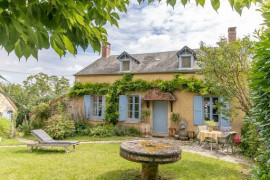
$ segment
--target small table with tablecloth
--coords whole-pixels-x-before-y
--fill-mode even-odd
[[[218,142],[218,137],[223,137],[223,136],[222,132],[218,131],[213,131],[203,130],[199,132],[197,138],[198,136],[198,140],[199,138],[201,143],[202,142],[207,138],[211,138],[211,140],[214,140],[217,144]],[[212,142],[211,144],[211,151],[212,149]]]

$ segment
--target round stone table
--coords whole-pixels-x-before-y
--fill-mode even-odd
[[[142,163],[141,179],[144,180],[154,180],[158,179],[158,164],[164,164],[176,162],[180,160],[181,158],[181,154],[182,150],[181,149],[177,144],[173,144],[165,140],[135,140],[133,141],[127,141],[122,143],[120,147],[120,156],[130,161],[135,162]]]

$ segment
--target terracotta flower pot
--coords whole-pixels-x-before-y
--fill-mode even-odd
[[[170,137],[174,137],[174,136],[176,132],[176,128],[169,128],[169,135]]]
[[[211,133],[213,130],[213,126],[209,126],[208,129]]]

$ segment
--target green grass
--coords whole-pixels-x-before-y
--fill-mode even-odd
[[[104,137],[99,137],[83,136],[76,136],[72,137],[69,137],[64,140],[76,140],[81,142],[90,141],[101,141],[118,140],[125,140],[133,138],[133,137],[124,136],[120,136]],[[37,139],[31,135],[26,135],[21,137],[29,140],[34,140],[36,141]]]
[[[79,179],[116,180],[121,179],[125,180],[134,179],[138,179],[140,171],[141,165],[137,163],[131,162],[124,159],[119,156],[119,150],[120,144],[82,144],[78,146],[76,151],[68,154],[64,153],[64,151],[57,149],[35,150],[31,153],[28,152],[28,148],[23,147],[11,148],[0,148],[0,169],[1,179],[51,179]],[[201,156],[196,154],[183,152],[181,160],[176,163],[164,165],[160,165],[160,175],[166,179],[243,179],[246,177],[240,173],[245,168],[241,165]]]
[[[12,145],[22,145],[26,143],[23,143],[14,138],[9,138],[7,139],[2,139],[1,143],[0,141],[0,146],[6,146],[9,145],[7,146]]]

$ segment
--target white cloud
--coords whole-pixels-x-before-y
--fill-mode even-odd
[[[220,36],[227,36],[227,28],[237,26],[237,33],[238,37],[252,33],[263,21],[260,12],[256,11],[254,6],[249,9],[243,10],[242,16],[233,11],[227,1],[222,1],[220,9],[216,13],[211,6],[210,1],[206,1],[205,8],[197,7],[195,3],[187,4],[185,8],[178,2],[174,8],[167,6],[166,2],[159,3],[155,1],[149,5],[145,3],[139,6],[137,0],[131,0],[128,13],[122,13],[119,23],[119,28],[106,25],[109,35],[108,39],[111,44],[112,54],[119,54],[124,51],[131,53],[139,53],[163,51],[177,50],[186,45],[192,48],[198,48],[201,40],[213,46]],[[44,72],[50,75],[63,75],[71,81],[75,80],[72,75],[93,62],[100,57],[100,54],[91,52],[91,49],[84,52],[79,51],[78,55],[75,57],[69,54],[61,59],[53,50],[43,50],[39,52],[39,59],[38,61],[33,58],[18,60],[14,53],[7,54],[4,49],[0,50],[0,74],[5,77],[10,81],[16,83],[20,83],[27,78],[28,73],[33,73]],[[27,74],[5,72],[1,70],[22,72]]]
[[[73,73],[78,71],[84,68],[83,67],[83,66],[76,64],[74,66],[70,66],[66,67],[66,71],[73,72]]]

